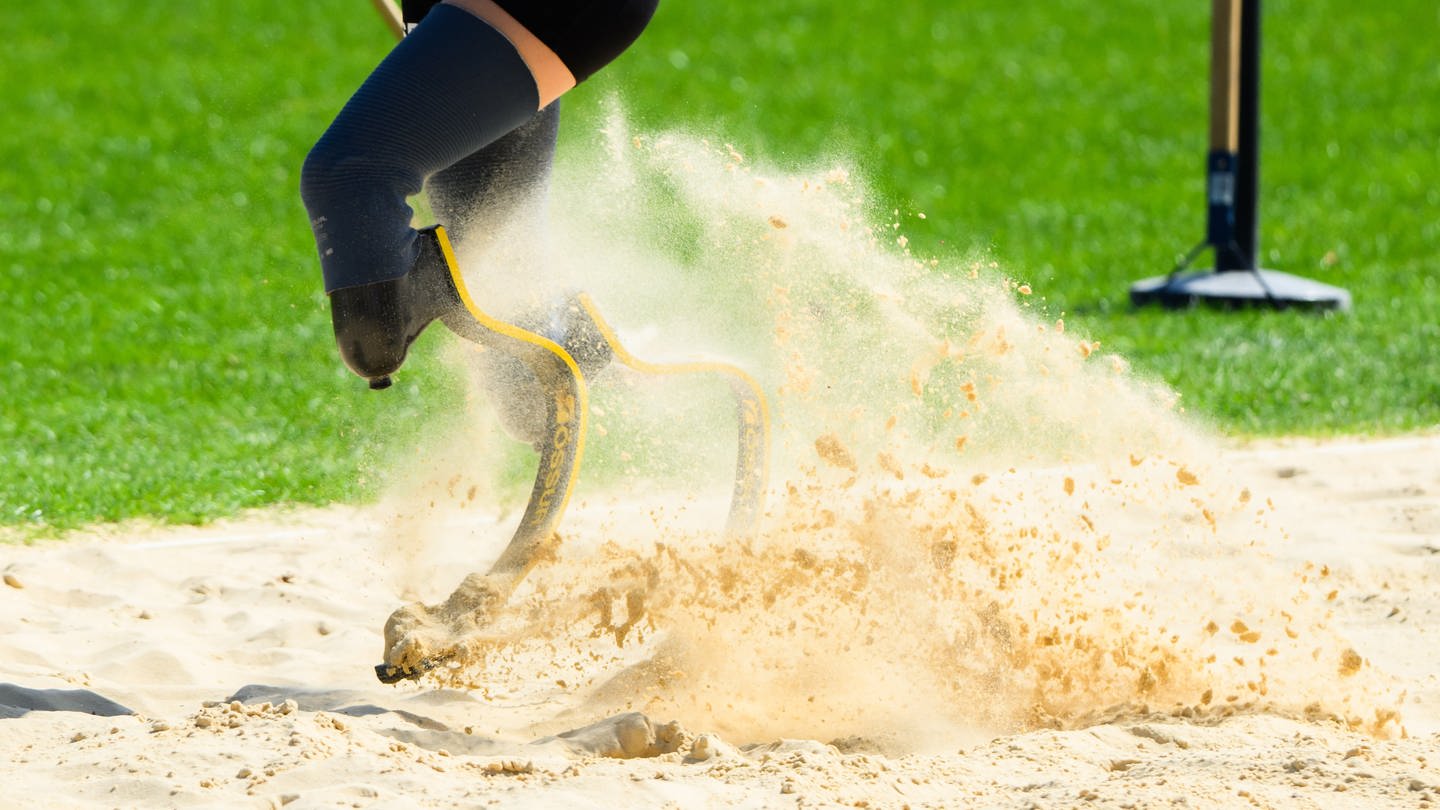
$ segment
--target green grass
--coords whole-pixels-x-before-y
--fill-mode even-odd
[[[1350,288],[1355,312],[1327,319],[1291,313],[1131,312],[1125,298],[1129,282],[1165,271],[1202,233],[1208,4],[971,2],[960,4],[666,3],[639,45],[568,102],[565,149],[590,136],[607,95],[617,91],[644,128],[688,128],[728,140],[750,155],[799,167],[838,158],[859,167],[885,207],[928,214],[904,223],[918,253],[956,256],[982,249],[1036,289],[1041,305],[1181,390],[1187,408],[1236,434],[1389,433],[1440,423],[1440,285],[1434,274],[1440,251],[1440,68],[1432,42],[1440,15],[1433,3],[1403,0],[1378,6],[1274,0],[1266,4],[1261,236],[1265,265]],[[58,527],[144,515],[193,522],[253,506],[364,498],[387,458],[414,450],[418,426],[444,417],[456,392],[433,363],[421,362],[386,396],[367,396],[335,359],[310,236],[295,188],[303,153],[389,44],[388,35],[361,0],[204,0],[178,5],[130,1],[101,4],[22,4],[11,10],[0,91],[0,272],[6,312],[0,331],[0,524]]]
[[[619,75],[600,78],[623,91],[642,119],[657,127],[681,121],[704,131],[730,131],[743,150],[806,164],[828,153],[856,160],[888,204],[928,216],[904,221],[917,252],[947,254],[986,249],[1010,274],[1032,284],[1048,309],[1180,390],[1186,407],[1234,433],[1390,433],[1440,423],[1440,278],[1440,68],[1431,41],[1440,24],[1436,5],[1412,0],[1362,8],[1335,2],[1266,2],[1263,81],[1261,243],[1264,266],[1347,287],[1356,300],[1349,317],[1315,318],[1293,313],[1133,312],[1126,295],[1130,282],[1166,272],[1203,233],[1203,166],[1206,143],[1209,4],[1136,2],[1019,4],[981,0],[952,4],[844,4],[822,14],[788,2],[753,4],[739,22],[731,5],[671,3]]]
[[[132,2],[77,8],[28,4],[18,9],[4,58],[4,108],[9,122],[0,136],[0,268],[7,306],[0,342],[5,381],[0,420],[0,522],[58,526],[147,515],[187,522],[276,502],[321,503],[365,494],[376,460],[404,450],[415,425],[434,415],[425,408],[426,371],[384,400],[359,395],[355,380],[337,364],[296,177],[307,146],[366,72],[362,63],[386,46],[386,35],[364,11],[327,26],[335,5],[203,3],[173,6]]]

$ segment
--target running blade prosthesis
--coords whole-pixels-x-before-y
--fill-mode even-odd
[[[469,575],[448,599],[437,605],[412,604],[395,611],[385,625],[385,661],[375,667],[378,678],[387,684],[415,678],[446,663],[458,652],[445,643],[458,633],[484,626],[496,608],[504,604],[524,577],[559,545],[557,529],[577,478],[586,436],[588,413],[588,388],[580,365],[565,348],[549,338],[495,318],[482,311],[469,295],[447,235],[438,226],[435,231],[449,274],[449,286],[442,294],[449,298],[439,319],[454,333],[490,351],[502,352],[524,364],[539,382],[543,392],[545,428],[535,445],[540,458],[529,502],[512,539],[487,573]],[[703,362],[664,364],[646,362],[629,353],[588,295],[581,293],[569,302],[571,317],[589,321],[584,332],[600,335],[614,359],[635,372],[656,376],[691,374],[715,375],[727,380],[736,402],[738,438],[735,478],[726,530],[728,536],[743,537],[754,534],[766,484],[769,429],[767,402],[757,382],[743,370],[725,363]]]
[[[385,684],[416,678],[447,663],[457,652],[443,643],[457,632],[484,626],[495,609],[504,604],[524,577],[560,543],[556,532],[577,478],[587,430],[588,391],[581,365],[568,350],[542,335],[492,317],[478,308],[468,293],[451,245],[442,227],[435,229],[450,281],[436,294],[445,299],[439,320],[460,337],[519,361],[531,372],[543,391],[544,422],[535,445],[540,458],[529,502],[512,539],[488,572],[469,575],[444,603],[431,606],[415,604],[397,609],[386,622],[384,662],[374,669]],[[588,334],[598,333],[615,361],[645,375],[708,374],[726,379],[737,404],[738,442],[734,486],[726,529],[727,537],[752,536],[760,516],[766,483],[769,439],[769,416],[765,396],[756,381],[736,366],[712,362],[665,364],[645,362],[627,351],[588,295],[580,294],[567,304],[574,310],[564,314]],[[403,12],[396,0],[371,0],[394,36],[400,39],[434,2],[408,2]]]

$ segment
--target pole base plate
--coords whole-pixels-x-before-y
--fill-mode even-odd
[[[1201,303],[1231,309],[1249,307],[1292,308],[1322,311],[1350,311],[1352,295],[1344,289],[1279,271],[1262,270],[1193,271],[1145,279],[1132,285],[1130,289],[1131,302],[1136,306],[1158,303],[1170,309],[1188,308]]]

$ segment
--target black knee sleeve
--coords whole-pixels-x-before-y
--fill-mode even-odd
[[[393,50],[354,95],[308,155],[301,173],[301,192],[317,239],[326,291],[398,278],[411,269],[418,249],[406,197],[419,192],[426,177],[482,149],[535,116],[539,96],[531,72],[507,40],[489,25],[457,8],[441,5],[431,10],[423,22]]]
[[[472,155],[432,175],[426,183],[426,190],[432,210],[456,247],[463,247],[479,226],[511,215],[523,201],[532,199],[548,182],[558,135],[560,102],[556,101],[540,111],[528,122]]]

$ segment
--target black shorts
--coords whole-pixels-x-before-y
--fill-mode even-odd
[[[617,57],[637,39],[655,12],[659,0],[494,0],[498,5],[557,55],[579,82],[588,78]],[[403,0],[403,14],[407,23],[417,23],[438,0]]]

